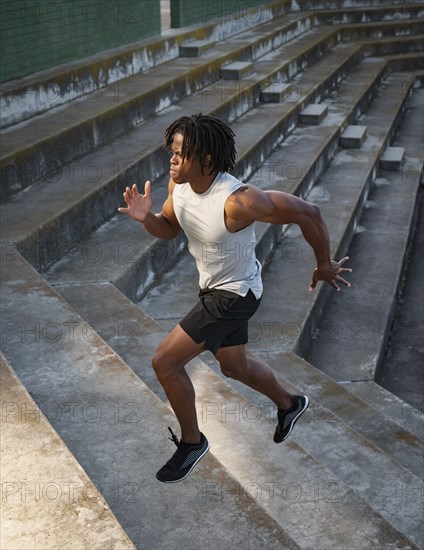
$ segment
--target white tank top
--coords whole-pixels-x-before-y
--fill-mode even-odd
[[[231,291],[245,297],[250,288],[257,299],[262,295],[261,265],[255,254],[256,237],[253,223],[247,227],[234,233],[228,231],[225,224],[224,205],[229,196],[244,184],[228,173],[219,173],[206,193],[199,194],[194,192],[188,183],[176,184],[173,191],[173,202],[175,214],[180,225],[187,236],[189,251],[195,259],[199,275],[199,288],[214,288]]]

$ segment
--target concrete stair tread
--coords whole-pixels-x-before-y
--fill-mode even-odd
[[[338,545],[344,547],[348,544],[355,546],[362,543],[355,537],[349,511],[343,509],[345,504],[350,504],[359,512],[359,503],[353,495],[349,496],[350,491],[362,492],[358,485],[374,482],[374,488],[368,494],[375,492],[381,500],[379,507],[376,502],[368,503],[369,509],[379,513],[394,526],[398,522],[398,532],[408,533],[408,538],[418,546],[423,542],[421,521],[423,510],[422,502],[412,509],[411,503],[403,506],[401,520],[399,516],[399,504],[402,492],[402,482],[397,484],[395,491],[397,503],[393,504],[393,491],[383,496],[383,488],[387,482],[387,478],[380,479],[378,485],[371,475],[359,477],[360,467],[351,472],[350,485],[345,481],[350,475],[341,467],[335,477],[329,480],[321,477],[328,468],[320,458],[325,456],[324,451],[317,460],[317,464],[306,460],[301,446],[302,455],[297,451],[292,463],[288,450],[295,450],[295,441],[287,441],[283,463],[278,463],[281,450],[277,447],[266,448],[269,435],[264,428],[269,421],[259,417],[257,422],[237,421],[237,409],[233,409],[236,402],[240,411],[246,411],[251,403],[248,399],[240,399],[239,394],[230,388],[230,384],[205,369],[200,361],[193,361],[190,371],[198,400],[198,415],[203,414],[202,431],[208,431],[217,456],[222,463],[231,469],[232,473],[244,484],[250,482],[252,470],[258,473],[255,477],[256,487],[252,487],[252,493],[271,479],[279,486],[284,487],[296,476],[296,494],[307,515],[316,525],[315,538],[321,540],[320,544],[325,548],[330,548],[333,543],[331,535],[327,541],[321,538],[316,503],[308,506],[312,494],[299,496],[312,483],[316,492],[319,488],[330,487],[334,497],[336,510],[333,511],[333,519],[347,537],[343,540],[338,539]],[[343,424],[331,436],[340,438],[340,458],[350,459],[355,458],[357,467],[360,461],[356,452],[361,455],[364,467],[378,456],[385,469],[386,475],[414,486],[417,493],[420,485],[420,480],[401,468],[393,461],[383,459],[384,454],[377,451],[375,455],[368,446],[368,453],[359,450],[359,438],[345,434]],[[293,517],[285,506],[276,502],[266,507],[276,520],[284,514],[284,526],[294,539],[299,528],[296,518],[300,519],[300,509],[295,510]],[[249,452],[250,442],[253,438],[256,447],[268,450],[264,455]],[[234,461],[231,444],[238,448],[238,461]],[[206,404],[215,411],[219,407],[218,414],[207,414]],[[307,546],[307,538],[296,538],[301,546]],[[322,448],[322,439],[315,433],[315,443]],[[302,465],[305,465],[309,475],[304,478]],[[361,497],[364,501],[367,491],[364,486]],[[230,410],[222,416],[222,405]],[[272,474],[267,467],[268,461],[272,462]],[[343,518],[350,519],[342,526],[339,522]],[[307,431],[311,439],[314,432],[313,428]],[[339,451],[333,446],[332,451],[335,455]],[[377,467],[374,476],[382,472]],[[331,511],[322,509],[324,516]],[[353,453],[346,452],[348,444]],[[302,518],[302,525],[307,524],[307,520]],[[213,429],[214,425],[218,426],[215,434]],[[322,501],[326,497],[321,493]],[[302,430],[299,422],[298,431]],[[365,533],[365,540],[370,536]]]
[[[376,32],[376,37],[385,37],[386,33],[394,35],[400,34],[405,35],[410,34],[414,34],[414,32],[422,32],[422,19],[418,17],[405,20],[399,19],[384,21],[347,24],[340,25],[340,29],[343,39],[349,38],[354,39],[351,35],[355,33],[355,31],[359,32],[363,35],[368,35]],[[377,33],[383,33],[379,36],[377,36]],[[393,28],[396,31],[393,33]]]
[[[393,37],[383,37],[372,39],[360,39],[354,42],[361,45],[375,44],[380,43],[384,44],[388,44],[391,42],[402,40],[406,43],[416,41],[417,43],[421,41],[423,35],[421,32],[420,34],[408,35],[402,36],[404,35]]]
[[[52,194],[56,193],[63,198],[63,203],[69,205],[73,199],[63,193],[71,193],[77,197],[83,194],[92,194],[94,183],[98,188],[102,182],[98,181],[102,176],[119,175],[126,166],[134,164],[138,160],[133,151],[151,151],[154,145],[158,148],[162,142],[162,134],[157,130],[159,121],[165,128],[168,121],[171,122],[177,116],[172,108],[159,113],[154,118],[131,130],[110,144],[105,145],[92,153],[67,166],[58,174],[27,189],[25,199],[35,192],[39,196],[46,192],[46,199],[40,198],[40,209],[50,208]],[[210,112],[221,103],[214,87],[213,93],[204,93],[200,92],[182,100],[176,110],[189,109],[196,97],[198,106],[203,107],[202,112]],[[13,227],[13,221],[16,215],[14,208],[20,210],[24,207],[19,196],[15,196],[7,204],[7,208],[0,206],[2,213],[6,216],[10,215],[10,219],[4,224],[6,233]],[[86,166],[101,167],[100,177],[88,181],[91,185],[87,187],[87,178],[84,179],[84,170]],[[229,88],[225,90],[224,98],[228,101],[234,96],[241,95],[245,89],[230,88],[232,83],[228,83]],[[272,68],[268,65],[267,70],[261,75],[263,79],[268,78],[279,68],[279,58],[272,63]],[[27,230],[22,226],[16,230],[20,233],[3,236],[3,240],[18,240]],[[40,219],[34,220],[33,216],[23,215],[28,223],[40,225]],[[45,214],[41,212],[38,215],[44,218]],[[251,84],[258,82],[257,80],[250,80]],[[70,179],[73,185],[69,187]],[[154,135],[158,136],[154,142]],[[136,140],[138,145],[133,145]],[[207,104],[208,109],[204,111]],[[95,174],[95,169],[91,171]],[[59,186],[63,185],[64,189]]]
[[[231,43],[225,41],[213,51],[207,59],[200,58],[193,60],[180,58],[172,62],[169,71],[164,64],[108,87],[102,89],[100,98],[94,91],[95,104],[99,112],[92,117],[85,98],[78,99],[76,104],[63,105],[52,111],[14,127],[4,130],[13,151],[2,159],[2,199],[8,198],[34,181],[52,176],[64,165],[86,154],[91,150],[115,139],[125,132],[187,96],[192,92],[205,86],[205,81],[213,82],[219,79],[220,66],[227,61],[239,58],[261,56],[274,46],[266,35],[264,39],[257,39],[259,51],[255,53],[252,44],[239,42],[234,45],[236,49],[231,50]],[[323,50],[335,39],[335,32],[324,28],[312,32],[311,37],[297,46],[302,60],[308,50],[313,51],[317,46],[316,35],[321,36]],[[276,30],[289,40],[297,41],[296,35],[305,31],[301,20],[288,24]],[[142,82],[152,74],[164,74],[160,86],[152,87]],[[84,109],[90,112],[88,119],[82,112],[82,119],[75,123],[79,105],[85,102]],[[65,129],[55,120],[56,114],[60,119],[63,113],[71,126]],[[173,80],[169,75],[170,72],[180,72]],[[53,119],[53,131],[48,131],[49,124]],[[19,145],[22,135],[24,142],[23,148]],[[27,132],[28,126],[32,127],[31,131]],[[30,142],[25,142],[30,135]]]
[[[424,35],[422,34],[417,34],[405,37],[401,35],[393,38],[376,38],[362,41],[360,40],[355,41],[358,45],[361,44],[363,48],[364,55],[383,56],[385,57],[402,53],[422,53],[424,49],[423,43]],[[393,70],[400,70],[407,69],[410,67],[402,67],[398,69]],[[415,67],[411,67],[412,70]]]
[[[297,501],[307,506],[315,500],[314,513],[309,509],[304,512],[312,516],[318,530],[320,512],[315,503],[330,502],[343,505],[349,502],[356,508],[358,502],[349,495],[350,491],[343,480],[349,478],[347,471],[351,470],[350,485],[373,509],[373,501],[390,523],[413,539],[418,537],[420,520],[419,506],[412,511],[409,505],[406,518],[393,506],[386,509],[395,492],[400,491],[401,483],[388,491],[380,490],[375,486],[371,489],[373,477],[371,464],[384,464],[386,475],[412,484],[419,481],[358,434],[335,419],[332,426],[322,426],[329,431],[338,421],[340,444],[328,445],[328,454],[336,453],[335,445],[346,446],[346,437],[351,446],[345,449],[346,471],[337,480],[311,459],[309,454],[305,456],[296,443],[296,433],[301,431],[300,426],[291,437],[284,453],[284,462],[279,466],[278,457],[282,447],[267,445],[273,428],[269,424],[275,422],[275,411],[271,414],[264,414],[265,410],[269,412],[275,408],[268,402],[254,422],[244,418],[242,412],[255,405],[254,397],[249,394],[247,400],[211,370],[200,360],[194,360],[189,367],[196,391],[201,428],[210,440],[217,456],[231,471],[244,487],[248,487],[254,470],[255,483],[250,487],[254,495],[258,488],[265,494],[266,483],[274,484],[277,492],[288,486],[292,477],[292,468],[296,475],[296,491],[303,494]],[[152,372],[148,372],[149,357],[165,333],[158,324],[153,333],[155,323],[132,303],[110,287],[102,285],[61,285],[58,289],[79,313],[99,329],[110,345],[114,345],[115,336],[108,326],[121,324],[128,318],[137,327],[132,343],[127,342],[115,347],[125,360],[162,399],[164,395]],[[176,293],[172,286],[168,286],[168,295],[178,296],[178,303],[190,307],[186,300],[186,292],[190,287],[191,293],[195,299],[195,290],[187,281]],[[363,448],[362,483],[355,479],[356,467],[349,460],[349,453],[360,453]],[[259,500],[277,522],[280,516],[282,503],[273,498],[271,502]],[[284,508],[285,528],[303,548],[306,540],[297,537],[291,530],[291,510]],[[251,454],[249,441],[253,441],[262,448],[267,448],[268,452],[265,459],[261,455]],[[104,304],[106,296],[108,301],[107,321],[105,322],[104,308],[98,304]],[[236,443],[239,459],[236,463],[231,455]],[[219,411],[227,405],[229,420],[224,418]],[[147,348],[143,346],[143,354],[140,358],[140,337],[146,342]],[[312,478],[304,479],[304,463]],[[211,483],[208,489],[212,495],[218,489]],[[240,416],[239,420],[231,418],[235,411]],[[341,449],[337,454],[336,462],[341,460]],[[334,499],[325,498],[332,491]],[[295,515],[300,514],[300,510],[293,510]],[[249,469],[243,460],[250,462]],[[330,542],[326,540],[327,547],[332,547]],[[309,485],[313,478],[315,483]],[[326,410],[324,404],[321,411]],[[325,480],[324,475],[331,478]]]
[[[262,22],[286,16],[288,1],[277,3],[262,10],[260,19],[241,18],[231,24],[221,18],[187,27],[163,31],[161,35],[97,53],[90,56],[34,73],[25,77],[8,82],[2,90],[2,103],[4,120],[7,125],[29,117],[72,99],[77,94],[83,95],[95,87],[100,90],[105,86],[140,71],[144,71],[178,57],[180,44],[200,37],[212,41],[220,41],[256,27]],[[22,99],[28,93],[35,94],[34,106],[26,105],[22,112],[16,113],[16,109],[21,110]],[[54,82],[55,93],[60,92],[53,102],[45,97]]]
[[[2,418],[2,464],[1,473],[3,494],[2,505],[5,520],[2,527],[2,546],[10,548],[27,548],[68,547],[101,549],[108,545],[112,539],[121,550],[136,549],[99,492],[23,386],[4,356],[0,352],[0,366]]]
[[[401,532],[405,534],[418,545],[423,543],[422,526],[423,502],[418,502],[423,480],[404,467],[386,451],[381,450],[368,434],[368,438],[355,429],[353,419],[348,426],[339,411],[342,407],[341,400],[336,403],[331,399],[322,400],[325,390],[321,391],[314,389],[320,400],[310,399],[310,408],[289,438],[294,441],[329,469],[371,507]],[[237,422],[256,423],[262,417],[275,422],[275,407],[267,399],[248,387],[230,379],[229,383],[248,400],[248,404],[237,402],[236,407],[233,400],[217,397],[209,399],[196,392],[202,403],[202,413],[205,426],[215,416],[222,422]],[[287,390],[294,394],[303,394],[301,386],[276,372],[276,377]],[[343,487],[338,483],[330,488],[335,501],[343,494]],[[213,358],[209,354],[206,362],[219,375],[219,368]],[[289,361],[295,361],[294,355],[286,355],[278,371],[283,373],[285,364]],[[211,376],[209,381],[204,383],[207,388],[213,387],[213,381]],[[267,353],[258,356],[267,363]],[[327,490],[322,486],[321,497]],[[352,418],[352,410],[348,410]]]
[[[423,474],[420,464],[422,453],[422,437],[412,434],[399,417],[397,423],[386,417],[384,408],[381,412],[349,392],[349,387],[340,385],[334,380],[288,350],[264,351],[256,348],[256,342],[266,338],[271,349],[277,337],[283,333],[289,336],[293,328],[286,315],[276,328],[273,319],[265,322],[260,320],[261,315],[267,315],[267,304],[262,303],[260,309],[250,321],[250,338],[249,349],[285,378],[283,385],[287,385],[286,380],[297,386],[300,392],[321,403],[323,407],[331,410],[330,417],[335,416],[355,430],[420,478]],[[192,259],[187,253],[180,260],[174,269],[170,271],[148,293],[138,304],[144,313],[152,317],[167,330],[171,330],[197,301],[197,281],[198,275]],[[253,394],[241,384],[235,383],[237,389],[254,401]],[[266,286],[267,269],[264,271],[265,291],[270,295],[275,285],[270,280]],[[77,290],[70,287],[65,296],[69,299],[71,291],[75,302],[79,300]],[[129,356],[124,358],[136,370],[137,368]],[[168,307],[172,296],[172,310]],[[272,297],[277,298],[275,291]],[[87,306],[87,314],[91,310]],[[80,301],[86,303],[86,298]]]
[[[385,56],[389,64],[392,71],[401,71],[405,70],[413,72],[417,72],[424,70],[424,54],[421,52],[409,52],[411,53],[398,54]],[[424,78],[420,77],[422,82]]]
[[[204,87],[206,81],[217,81],[220,68],[226,62],[240,58],[262,56],[274,45],[266,36],[257,39],[259,51],[255,54],[253,45],[248,42],[243,43],[239,40],[234,43],[230,39],[219,44],[207,58],[189,59],[180,58],[130,77],[101,90],[101,95],[96,91],[67,105],[62,105],[28,121],[3,130],[6,143],[3,149],[2,166],[4,183],[1,194],[6,197],[38,179],[52,175],[63,165],[116,138],[126,131],[187,96],[193,91]],[[311,31],[311,36],[300,42],[297,51],[303,51],[302,47],[313,51],[316,45],[316,33],[325,42],[329,33],[327,28]],[[291,35],[303,32],[302,21],[284,25],[276,31],[291,40],[298,40]],[[55,155],[51,156],[53,144],[56,148]]]
[[[83,159],[73,167],[72,186],[69,185],[69,171],[64,171],[56,181],[32,186],[24,194],[16,196],[0,208],[3,228],[2,233],[4,241],[15,242],[22,241],[37,229],[36,238],[40,238],[39,226],[53,223],[57,226],[60,210],[67,216],[72,204],[74,209],[82,202],[88,214],[90,201],[96,203],[96,215],[100,217],[101,211],[98,207],[98,194],[101,189],[104,194],[107,188],[116,198],[115,204],[121,203],[122,191],[112,187],[113,176],[123,173],[136,163],[142,150],[150,171],[149,176],[154,181],[156,176],[151,164],[150,157],[161,143],[163,129],[178,116],[172,109],[158,115],[154,120],[149,121],[141,127],[132,130],[112,144],[105,146]],[[319,70],[312,72],[305,82],[306,94],[315,94],[320,78]],[[215,112],[214,107],[220,105],[220,94],[213,94],[208,98],[207,105],[210,110],[205,112]],[[95,169],[96,165],[102,167],[98,180],[92,183],[83,178],[89,169],[96,174]],[[343,48],[341,53],[334,54],[336,59],[340,54],[342,62],[356,53],[355,49]],[[81,232],[70,242],[74,242],[83,236],[82,229],[91,221],[88,215],[76,229]],[[37,196],[39,207],[35,213],[31,208],[31,195]],[[193,106],[193,95],[180,103],[180,108]],[[296,105],[288,104],[278,107],[283,114],[288,108],[296,109]],[[202,96],[200,92],[196,95],[197,105],[201,106]],[[141,178],[136,171],[132,177],[132,181]],[[244,90],[236,89],[234,93],[242,95]],[[232,95],[225,99],[230,104]],[[318,80],[312,83],[314,73]],[[269,121],[271,128],[276,122]],[[165,152],[161,158],[166,159]],[[326,74],[331,74],[328,68]],[[253,142],[257,141],[255,135]],[[62,205],[59,211],[58,205]]]
[[[373,380],[363,380],[365,381],[343,382],[338,383],[342,385],[350,392],[380,411],[384,410],[384,414],[393,422],[397,423],[420,439],[424,441],[424,421],[423,412],[412,406],[378,384]]]
[[[172,508],[172,514],[167,514],[167,521],[158,533],[157,525],[162,524],[164,511],[174,499],[175,488],[158,483],[154,476],[159,463],[165,463],[172,449],[167,437],[166,426],[176,422],[173,414],[84,321],[42,278],[31,266],[17,254],[8,258],[2,290],[2,311],[16,330],[13,334],[9,331],[3,346],[4,353],[22,382],[92,481],[97,486],[135,546],[170,548],[175,547],[190,547],[193,532],[179,528],[190,517],[205,545],[224,544],[230,539],[235,547],[242,547],[247,536],[257,548],[284,547],[294,548],[298,547],[280,526],[247,494],[243,502],[231,503],[204,496],[204,487],[209,483],[242,489],[231,474],[209,453],[198,467],[189,484],[182,483],[179,488],[180,499],[178,509]],[[238,534],[233,531],[232,513],[236,513],[244,527]],[[220,525],[220,533],[215,532],[217,520]],[[26,334],[22,342],[22,330]]]
[[[320,205],[329,230],[333,255],[343,255],[358,217],[370,183],[370,177],[375,173],[380,154],[384,151],[387,135],[400,111],[404,99],[398,95],[399,86],[409,78],[405,74],[390,77],[380,95],[372,104],[365,117],[369,132],[368,138],[360,150],[343,150],[336,154],[327,172],[323,174],[320,184],[311,190],[308,199]],[[273,345],[290,349],[303,353],[303,342],[307,343],[312,331],[311,323],[314,309],[325,296],[330,294],[332,289],[321,286],[312,295],[308,290],[311,274],[315,266],[314,255],[308,244],[304,241],[298,228],[292,226],[286,233],[288,240],[276,248],[275,259],[264,276],[264,281],[279,281],[285,288],[284,296],[275,297],[264,293],[263,304],[267,312],[266,318],[259,315],[258,322],[274,322],[280,327],[280,312],[284,311],[285,319],[297,327],[297,337],[289,339],[279,336]],[[295,264],[291,270],[280,249],[289,245],[297,250]],[[269,342],[259,340],[255,345],[256,349],[269,349]],[[343,166],[343,185],[340,184],[340,166]],[[339,205],[336,212],[332,207],[333,203]],[[384,103],[384,111],[380,110]]]
[[[419,478],[423,477],[422,464],[422,453],[423,439],[412,434],[405,425],[392,421],[381,411],[350,392],[348,386],[337,382],[324,373],[290,351],[280,350],[254,353],[268,363],[276,372],[280,373],[299,388],[302,392],[325,405],[334,415],[374,444]]]
[[[353,6],[345,7],[335,7],[332,9],[319,9],[318,14],[320,21],[327,23],[332,23],[347,24],[351,22],[349,19],[355,19],[360,18],[359,23],[363,23],[375,21],[380,21],[383,16],[386,21],[392,20],[391,17],[397,21],[403,18],[407,19],[413,15],[418,15],[422,12],[422,8],[419,4],[412,2],[406,2],[399,6],[392,2],[392,5],[384,6],[382,15],[382,6],[375,6],[365,5],[358,7]]]
[[[421,145],[423,140],[421,90],[416,90],[413,95],[402,125],[393,144],[405,148],[405,164],[402,171],[388,171],[380,170],[377,175],[376,184],[371,190],[366,209],[358,222],[359,230],[352,241],[350,252],[355,263],[355,270],[352,274],[352,292],[347,296],[331,301],[330,318],[336,316],[339,325],[333,339],[326,347],[332,359],[322,368],[338,381],[372,380],[380,375],[379,368],[386,346],[406,256],[406,248],[414,223],[416,200],[422,179],[422,171],[424,156]],[[337,344],[343,341],[350,342],[352,358],[348,363],[342,361],[342,354]],[[320,362],[324,351],[319,344],[321,335],[317,334],[316,339],[311,346],[311,358],[319,354]],[[391,250],[395,252],[382,270],[387,243],[390,243]],[[374,255],[372,265],[365,260],[370,254]],[[328,327],[323,320],[322,327],[323,333],[328,333]],[[372,302],[365,298],[370,295],[374,296]]]
[[[23,147],[32,147],[42,140],[52,139],[58,132],[62,134],[80,123],[84,124],[89,119],[96,119],[107,112],[110,118],[113,109],[125,115],[125,105],[135,101],[142,102],[146,98],[155,96],[164,88],[168,89],[173,86],[178,77],[196,73],[215,62],[217,67],[238,57],[249,47],[264,40],[271,33],[283,32],[277,20],[260,25],[262,32],[257,31],[253,40],[250,30],[244,39],[240,36],[236,38],[230,38],[216,45],[207,56],[200,58],[178,58],[131,76],[109,86],[102,88],[101,93],[97,91],[59,107],[51,109],[44,114],[24,122],[0,131],[0,136],[8,137],[4,141],[0,158],[5,159],[14,153],[20,152]],[[316,29],[313,33],[322,36],[328,35],[328,30]],[[290,22],[282,27],[290,26]]]

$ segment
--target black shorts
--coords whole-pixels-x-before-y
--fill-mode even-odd
[[[197,343],[205,342],[205,348],[215,354],[219,348],[244,344],[248,343],[248,319],[253,316],[260,304],[261,298],[257,299],[251,290],[243,297],[230,291],[211,289],[201,289],[199,293],[200,301],[179,323],[183,330]]]

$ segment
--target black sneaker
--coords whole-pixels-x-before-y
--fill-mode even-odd
[[[291,408],[287,410],[278,409],[278,424],[275,431],[274,438],[274,442],[279,443],[286,439],[290,434],[297,420],[307,409],[309,405],[309,401],[307,396],[293,395],[293,404]]]
[[[177,437],[173,434],[172,430],[168,428],[171,432],[172,438],[168,438],[175,443],[177,447],[177,450],[168,462],[157,472],[156,477],[159,481],[166,483],[175,483],[183,480],[189,475],[195,466],[206,453],[209,449],[209,443],[205,436],[201,433],[201,442],[197,445],[193,445],[179,442]]]

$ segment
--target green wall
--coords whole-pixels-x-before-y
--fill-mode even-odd
[[[238,0],[207,1],[201,0],[171,0],[171,27],[177,28],[207,21],[211,19],[220,18],[223,22],[233,20],[239,18],[247,18],[259,24],[261,19],[261,5],[271,3],[266,1]]]
[[[0,0],[0,83],[13,79],[63,63],[81,58],[101,51],[160,34],[160,0],[12,0],[8,1]]]

